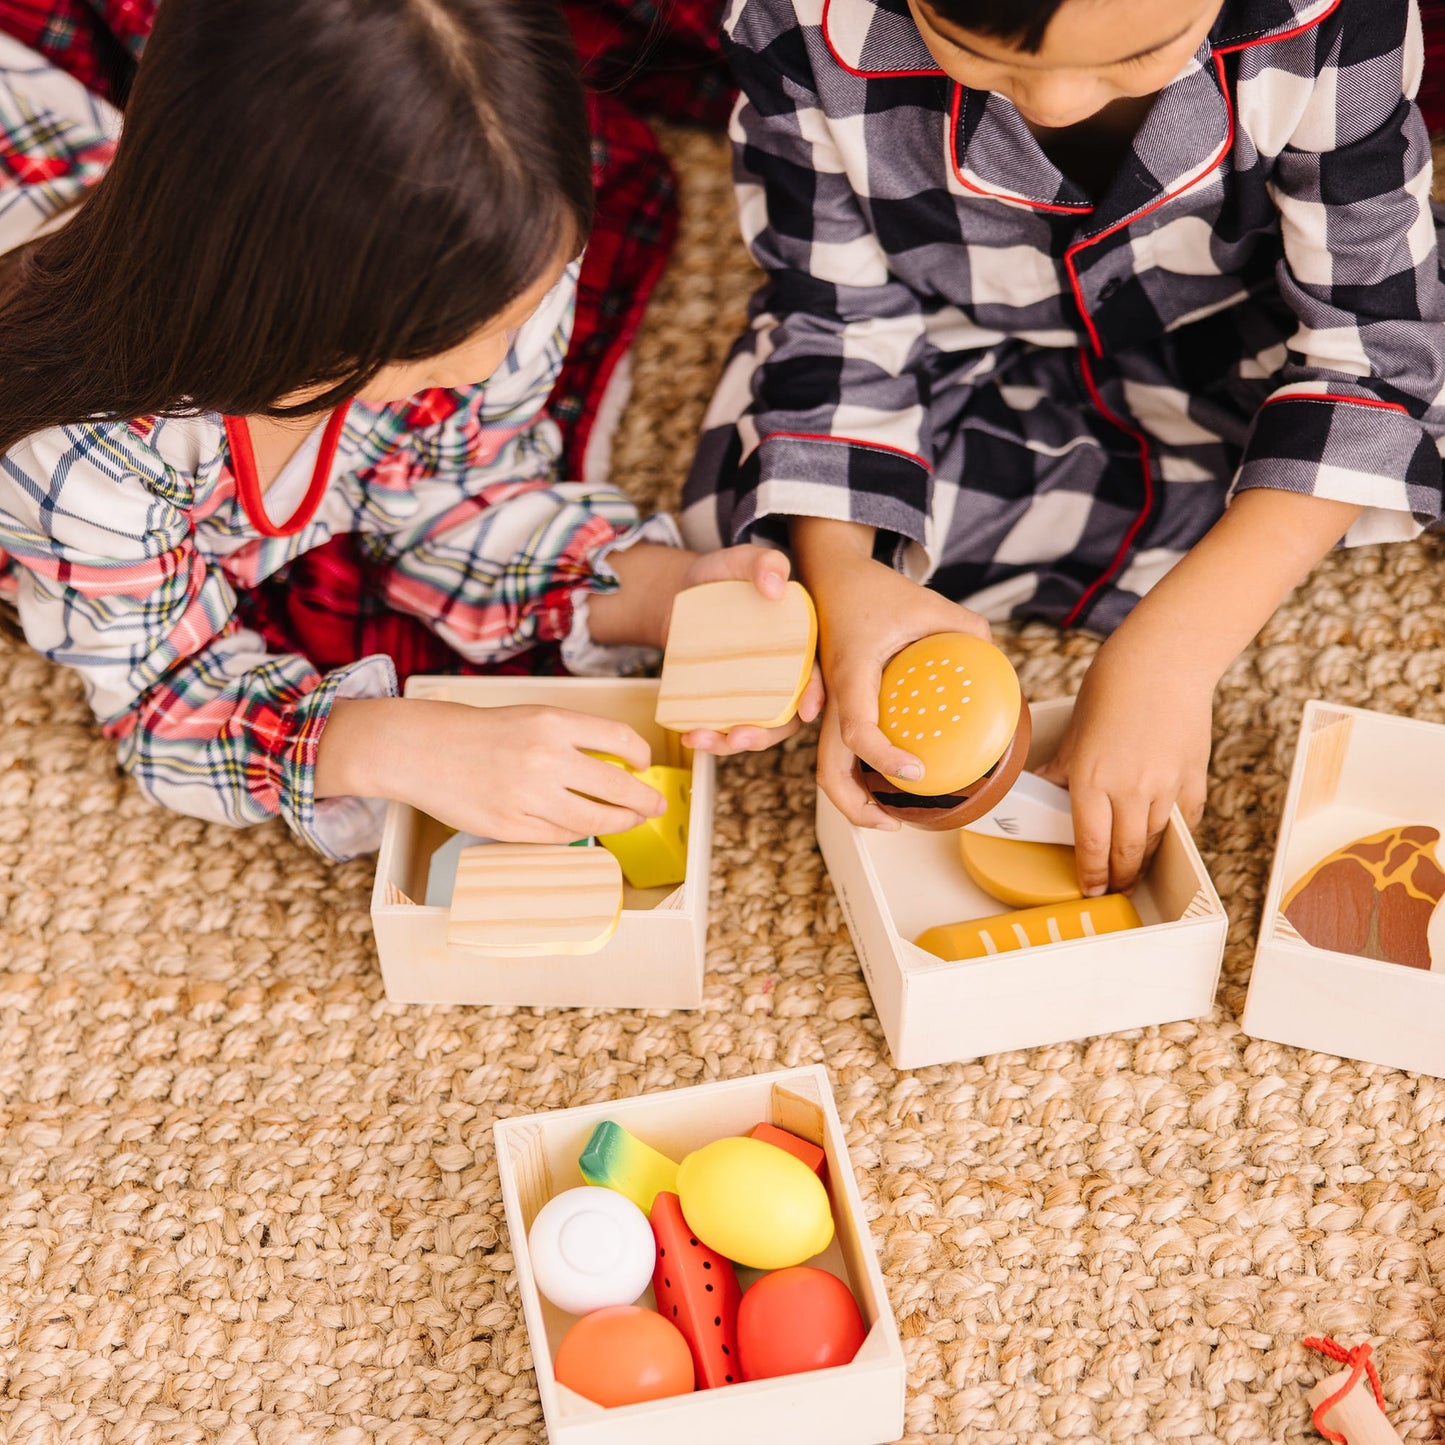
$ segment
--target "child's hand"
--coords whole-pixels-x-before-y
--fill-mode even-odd
[[[319,749],[316,772],[317,797],[344,794],[400,799],[456,829],[500,841],[556,844],[629,829],[666,811],[662,796],[620,767],[586,755],[588,751],[614,755],[640,771],[651,763],[650,746],[633,728],[619,721],[550,707],[477,708],[453,703],[415,699],[341,699],[334,704]]]
[[[923,766],[915,756],[891,744],[878,726],[878,697],[883,667],[900,649],[924,637],[941,632],[962,632],[988,639],[991,631],[984,618],[907,578],[867,556],[839,552],[814,573],[814,596],[820,619],[820,657],[828,695],[819,743],[818,785],[849,820],[858,825],[893,831],[902,825],[882,812],[862,785],[855,766],[855,756],[882,773],[923,779]]]
[[[1069,728],[1055,758],[1039,774],[1066,787],[1071,791],[1079,882],[1087,896],[1132,889],[1151,858],[1176,802],[1191,830],[1197,825],[1204,806],[1211,739],[1213,680],[1177,657],[1155,655],[1130,645],[1121,632],[1102,646],[1085,678]]]
[[[709,582],[728,580],[751,580],[763,596],[774,599],[781,596],[791,571],[787,555],[775,549],[745,544],[698,555],[685,573],[679,590]],[[734,727],[725,734],[700,729],[683,735],[682,741],[687,747],[721,756],[768,749],[795,733],[803,723],[811,722],[822,711],[824,700],[822,676],[816,664],[811,678],[799,700],[796,716],[788,723],[773,729],[744,726]]]

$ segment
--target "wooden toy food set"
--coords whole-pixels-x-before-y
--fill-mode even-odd
[[[893,833],[853,827],[820,791],[816,833],[896,1066],[911,1068],[1202,1015],[1212,1009],[1227,927],[1226,916],[1181,816],[1174,812],[1151,867],[1132,895],[1082,899],[1074,870],[1067,796],[1023,769],[1042,765],[1058,748],[1073,706],[1069,699],[1029,706],[1003,653],[974,637],[951,633],[914,643],[885,668],[879,702],[880,726],[926,765],[921,783],[863,773],[879,805],[909,825]]]
[[[1312,700],[1304,710],[1242,1023],[1253,1036],[1417,1072],[1445,1076],[1445,910],[1439,908],[1445,889],[1439,845],[1445,826],[1445,792],[1435,785],[1445,754],[1445,727]]]
[[[625,833],[598,838],[594,847],[505,844],[465,838],[407,805],[388,807],[372,899],[372,920],[388,998],[395,1002],[673,1009],[699,1007],[702,998],[715,772],[713,756],[683,749],[679,736],[693,729],[780,725],[792,716],[810,675],[818,635],[812,602],[802,587],[790,582],[779,599],[764,599],[749,581],[710,583],[682,592],[675,603],[661,680],[412,677],[405,695],[485,707],[543,705],[594,713],[630,723],[652,747],[653,765],[637,776],[665,796],[667,813]]]
[[[902,1434],[905,1364],[825,1071],[814,1066],[499,1122],[494,1129],[506,1218],[547,1429],[552,1445],[676,1445],[885,1445]]]

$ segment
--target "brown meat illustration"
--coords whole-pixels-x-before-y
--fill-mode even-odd
[[[1287,893],[1281,911],[1298,933],[1313,946],[1428,970],[1431,964],[1427,934],[1431,916],[1445,892],[1445,876],[1433,851],[1440,838],[1439,830],[1421,825],[1405,825],[1368,835],[1332,852],[1308,871]]]

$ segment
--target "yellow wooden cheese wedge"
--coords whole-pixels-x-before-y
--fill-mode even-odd
[[[616,857],[627,880],[634,888],[643,889],[676,885],[684,882],[687,856],[691,771],[686,769],[655,765],[636,775],[644,783],[658,791],[666,800],[667,810],[661,817],[648,819],[626,832],[598,836],[597,842]]]
[[[1023,701],[1017,676],[1006,656],[990,643],[966,633],[944,633],[924,638],[899,652],[884,668],[879,696],[879,725],[889,741],[922,760],[926,772],[920,781],[887,779],[898,790],[916,795],[935,796],[949,794],[973,784],[991,770],[1007,750],[1017,728]]]
[[[916,946],[947,961],[970,959],[1139,927],[1142,923],[1131,901],[1122,894],[1109,894],[1097,898],[1072,900],[928,929],[915,939]]]
[[[1058,903],[1082,897],[1076,871],[1075,851],[1071,846],[1004,839],[963,829],[957,834],[964,869],[976,885],[1003,903],[1019,908]]]
[[[779,727],[791,720],[811,673],[817,641],[817,619],[810,595],[798,584],[790,581],[779,599],[764,598],[751,581],[737,580],[703,584],[678,593],[673,606],[655,713],[657,724],[681,734],[698,728],[722,732],[737,726]]]
[[[447,931],[447,944],[491,956],[520,957],[553,954],[587,954],[601,949],[616,933],[622,908],[622,873],[617,859],[604,848],[492,843],[463,850],[460,856]]]

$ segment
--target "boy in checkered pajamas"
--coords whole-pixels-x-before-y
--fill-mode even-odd
[[[1081,883],[1089,894],[1130,886],[1177,802],[1193,826],[1203,808],[1215,683],[1282,600],[1332,546],[1407,539],[1441,515],[1445,307],[1432,208],[1430,143],[1414,103],[1422,49],[1414,0],[732,0],[724,26],[741,95],[732,126],[742,231],[767,279],[719,387],[685,496],[684,537],[699,547],[756,539],[789,547],[820,608],[825,706],[819,783],[853,822],[889,827],[856,778],[855,757],[889,774],[922,777],[919,761],[886,741],[876,722],[880,666],[910,640],[946,629],[987,633],[987,620],[1037,618],[1108,634],[1085,678],[1071,729],[1048,774],[1072,789]]]

